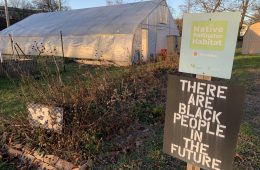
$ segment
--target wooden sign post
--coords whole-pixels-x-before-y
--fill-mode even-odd
[[[198,167],[194,165],[187,163],[187,170],[200,170],[200,167]]]

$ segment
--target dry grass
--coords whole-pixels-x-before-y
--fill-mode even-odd
[[[3,137],[1,143],[11,145],[19,143],[34,150],[38,150],[46,154],[54,154],[59,156],[78,165],[91,158],[100,164],[106,164],[112,160],[102,154],[113,152],[115,148],[111,148],[106,144],[121,133],[129,132],[129,127],[139,121],[148,123],[152,123],[157,121],[162,122],[164,118],[164,109],[161,105],[165,100],[165,96],[166,78],[167,72],[174,72],[176,67],[176,62],[161,62],[128,68],[128,72],[124,72],[119,75],[110,74],[109,68],[103,68],[103,74],[97,75],[87,71],[79,75],[74,75],[70,82],[63,81],[62,76],[58,71],[56,74],[51,74],[48,69],[41,72],[41,80],[35,80],[35,77],[23,76],[21,88],[23,96],[24,103],[29,102],[44,103],[44,104],[57,106],[65,108],[64,118],[65,116],[63,134],[58,134],[45,130],[30,127],[26,117],[14,118],[2,118],[2,127],[1,129]],[[118,153],[123,153],[132,148],[136,141],[133,141],[131,145],[128,140],[124,142],[128,143],[116,149]],[[143,108],[143,104],[147,104],[146,110],[137,110]],[[99,159],[99,155],[103,155]]]

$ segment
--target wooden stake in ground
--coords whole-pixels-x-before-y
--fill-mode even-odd
[[[12,57],[15,58],[14,55],[14,46],[13,35],[9,34],[9,36],[11,43],[12,53]]]
[[[197,79],[211,81],[211,76],[200,75],[196,75],[196,77]],[[187,170],[200,170],[200,167],[194,166],[196,165],[190,164],[188,162],[187,166]]]
[[[200,168],[194,165],[188,163],[187,166],[187,170],[200,170]]]
[[[202,80],[204,80],[211,81],[211,76],[200,75],[196,75],[196,78]]]
[[[8,9],[7,0],[5,0],[5,10],[6,22],[8,28],[10,25],[10,21]]]
[[[61,30],[60,32],[61,44],[62,50],[63,64],[63,71],[66,71],[65,65],[65,61],[64,50],[63,39],[63,35]]]

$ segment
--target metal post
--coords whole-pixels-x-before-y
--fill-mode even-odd
[[[12,53],[12,57],[15,58],[14,55],[14,43],[13,38],[11,34],[9,34],[9,36],[11,44]]]
[[[3,63],[3,58],[0,50],[0,63]]]
[[[10,21],[8,9],[7,0],[3,0],[5,1],[5,10],[6,22],[8,28],[10,25]]]
[[[65,64],[65,60],[64,51],[63,38],[62,31],[60,31],[61,44],[62,50],[63,64],[63,71],[66,71]]]

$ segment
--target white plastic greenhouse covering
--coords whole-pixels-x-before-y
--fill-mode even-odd
[[[260,54],[260,22],[258,22],[256,23],[251,25],[246,32],[243,38],[242,54]]]
[[[82,9],[60,12],[55,12],[35,14],[23,20],[0,32],[0,50],[2,54],[12,54],[12,47],[9,35],[13,35],[13,39],[21,48],[25,54],[32,55],[37,55],[39,51],[35,50],[36,45],[45,52],[41,55],[51,55],[62,56],[60,31],[62,31],[65,57],[78,58],[93,60],[103,60],[113,62],[117,65],[126,66],[131,64],[132,52],[134,35],[137,28],[150,13],[158,6],[161,1],[159,0],[119,5]]]

